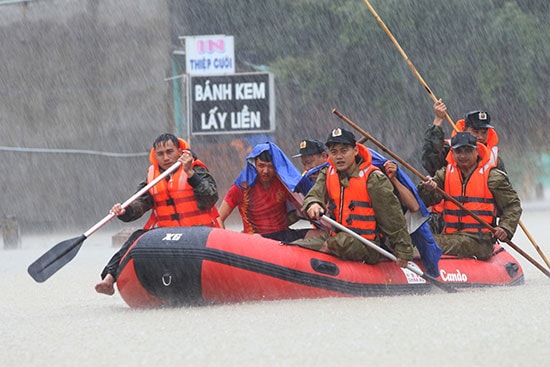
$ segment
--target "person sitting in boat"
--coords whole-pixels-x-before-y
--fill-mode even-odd
[[[424,132],[424,143],[422,149],[422,165],[432,177],[437,170],[447,165],[447,157],[450,151],[450,139],[444,139],[443,129],[442,125],[447,113],[447,107],[440,98],[433,104],[434,118],[432,125]],[[499,149],[497,146],[499,140],[497,132],[491,124],[491,118],[488,112],[482,111],[473,111],[466,114],[464,119],[458,120],[456,124],[456,130],[463,132],[468,132],[475,136],[478,142],[482,143],[489,148],[492,160],[500,170],[506,172],[502,158],[499,157]],[[441,203],[431,207],[432,214],[429,223],[431,228],[434,233],[441,233],[443,227],[442,210]],[[452,135],[457,134],[453,129]]]
[[[424,135],[424,142],[422,150],[422,165],[432,177],[438,169],[446,166],[447,162],[446,158],[450,151],[450,140],[445,140],[442,125],[447,113],[447,107],[440,98],[435,102],[433,107],[435,116],[432,125],[426,131]],[[506,172],[502,158],[498,156],[499,150],[497,145],[499,141],[498,135],[491,123],[491,118],[488,112],[482,111],[473,111],[466,114],[464,118],[457,121],[456,126],[458,132],[468,132],[475,136],[478,142],[483,144],[489,148],[492,159],[499,170]],[[453,131],[453,137],[457,131]]]
[[[265,237],[284,242],[290,242],[311,235],[309,231],[315,231],[308,228],[298,229],[288,228],[297,221],[298,217],[292,194],[297,188],[297,184],[301,181],[302,177],[299,172],[278,146],[271,142],[267,142],[256,145],[246,158],[246,164],[243,170],[228,191],[219,208],[219,224],[223,228],[226,219],[237,206],[241,216],[244,233],[261,235]]]
[[[118,266],[121,259],[135,240],[149,229],[157,227],[190,226],[201,226],[220,227],[217,220],[218,214],[215,205],[218,199],[217,185],[213,177],[209,172],[207,166],[194,155],[186,141],[171,134],[161,134],[154,142],[150,154],[151,165],[148,170],[146,181],[140,183],[137,192],[178,161],[182,164],[174,173],[154,186],[147,192],[124,209],[119,202],[114,204],[110,211],[124,222],[130,222],[138,219],[151,209],[151,216],[143,228],[134,232],[110,260],[101,275],[102,280],[95,285],[95,290],[99,293],[110,295],[114,294],[114,284],[116,280]]]
[[[477,141],[476,137],[467,132],[459,132],[451,140],[451,153],[447,158],[448,164],[418,186],[419,193],[426,205],[436,204],[443,200],[444,233],[435,234],[434,238],[445,254],[454,255],[461,257],[474,257],[481,260],[485,260],[492,256],[495,238],[501,241],[511,239],[518,225],[522,211],[520,200],[517,193],[511,184],[505,172],[495,167],[488,149],[485,145]],[[493,233],[487,228],[436,190],[437,186],[463,204],[465,208],[471,211],[490,225],[496,225],[498,212],[498,225]]]
[[[413,259],[413,245],[407,229],[406,221],[399,201],[394,192],[394,188],[386,175],[377,167],[373,165],[370,151],[363,144],[357,144],[353,133],[343,129],[337,128],[332,130],[326,142],[329,158],[329,169],[320,173],[314,185],[305,197],[302,209],[309,219],[318,220],[325,212],[330,217],[369,240],[381,245],[381,235],[387,237],[385,241],[397,258],[397,266],[406,267],[409,261]],[[380,254],[345,232],[323,234],[319,236],[296,241],[291,244],[333,254],[345,260],[362,261],[372,265],[379,261]]]
[[[328,155],[322,142],[318,140],[303,139],[305,140],[300,141],[298,154],[292,156],[292,158],[300,158],[304,170],[302,175],[308,177],[313,182],[315,181],[319,173],[319,171],[328,167]]]

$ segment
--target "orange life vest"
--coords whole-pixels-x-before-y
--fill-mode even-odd
[[[486,222],[490,224],[494,224],[496,220],[496,206],[494,198],[488,187],[488,178],[490,170],[495,167],[490,158],[490,154],[487,148],[482,143],[477,143],[480,160],[476,168],[465,185],[463,182],[462,174],[457,167],[453,157],[450,156],[446,171],[444,187],[444,191],[463,204],[465,208],[471,211]],[[443,217],[445,224],[445,233],[452,233],[457,231],[476,232],[491,232],[475,219],[457,206],[449,200],[444,200],[444,205]]]
[[[217,217],[219,216],[215,206],[207,210],[202,210],[198,208],[198,204],[193,191],[193,187],[187,183],[188,177],[182,167],[179,167],[172,175],[169,180],[162,180],[149,190],[154,200],[154,205],[150,218],[146,224],[145,229],[157,227],[190,226],[196,226],[203,225],[213,227],[218,227]],[[154,149],[152,149],[150,155],[150,160],[152,164],[148,170],[147,181],[148,183],[160,175],[159,167],[155,157]],[[196,158],[193,162],[192,167],[200,166],[207,169],[206,165]],[[181,149],[189,149],[189,145],[183,139],[179,139]]]
[[[372,202],[367,187],[367,181],[370,174],[378,168],[372,164],[372,157],[368,149],[361,144],[356,144],[360,155],[364,161],[360,164],[358,177],[349,177],[349,187],[341,186],[338,173],[330,158],[328,160],[330,165],[327,171],[326,182],[326,186],[329,199],[327,208],[330,216],[350,229],[365,238],[371,240],[375,239],[376,235],[376,223],[374,210],[372,206]]]
[[[490,153],[490,163],[496,167],[498,163],[498,157],[499,149],[497,145],[499,141],[498,135],[493,128],[489,128],[485,145],[488,149]],[[451,136],[455,136],[457,132],[461,132],[465,131],[465,120],[461,119],[456,122],[456,126],[457,130],[453,130]],[[437,213],[443,213],[443,200],[439,203],[431,206],[431,211]],[[447,162],[452,155],[452,153],[450,150],[445,160],[447,160]],[[450,140],[452,139],[447,139],[447,142],[450,146]]]

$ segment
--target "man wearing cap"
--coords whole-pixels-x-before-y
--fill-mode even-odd
[[[467,132],[459,132],[451,140],[451,153],[447,158],[448,164],[436,172],[434,178],[429,178],[418,186],[420,195],[426,205],[433,205],[443,200],[443,210],[444,230],[442,234],[435,234],[434,238],[445,254],[453,255],[461,257],[474,257],[481,260],[485,260],[492,256],[495,238],[502,241],[511,239],[517,227],[522,211],[520,201],[505,172],[495,168],[494,164],[491,160],[490,153],[487,147],[477,141],[476,137]],[[437,186],[460,202],[469,210],[491,225],[496,226],[494,234],[488,229],[463,210],[435,190]]]
[[[445,166],[447,163],[446,159],[450,151],[450,139],[444,140],[442,127],[443,121],[446,116],[447,108],[440,98],[435,102],[433,107],[435,115],[432,126],[424,133],[424,142],[422,150],[422,164],[428,173],[433,176],[437,170]],[[482,111],[473,111],[466,114],[464,119],[458,120],[455,126],[458,131],[465,131],[470,133],[476,137],[477,141],[488,147],[491,154],[491,160],[495,163],[497,168],[505,172],[504,161],[498,156],[499,150],[497,146],[499,140],[496,131],[492,125],[490,125],[491,119],[490,115],[486,112]],[[441,233],[443,226],[443,222],[441,213],[442,209],[441,204],[439,203],[431,207],[431,214],[429,222],[432,232],[437,233]],[[453,129],[452,136],[457,133]]]
[[[444,140],[444,135],[442,125],[446,114],[447,108],[440,98],[439,100],[435,102],[433,107],[435,115],[432,126],[424,133],[424,142],[422,152],[422,165],[430,175],[434,175],[437,170],[446,165],[446,157],[450,150],[449,140]],[[476,137],[477,141],[485,145],[489,148],[491,155],[491,159],[495,162],[498,169],[505,171],[504,163],[498,155],[499,151],[497,145],[499,140],[496,132],[494,128],[491,124],[491,118],[488,112],[482,111],[473,111],[466,114],[464,118],[457,121],[456,125],[457,131],[465,131],[470,133]],[[456,134],[455,130],[452,135]]]
[[[408,261],[413,259],[413,245],[406,226],[406,221],[398,199],[394,193],[394,188],[385,174],[372,164],[372,157],[368,149],[361,144],[357,144],[354,135],[350,132],[340,128],[332,130],[326,142],[329,158],[329,168],[320,172],[315,184],[305,197],[302,210],[309,219],[318,220],[324,213],[365,238],[378,244],[381,244],[381,233],[387,239],[386,243],[397,257],[397,264],[402,267],[406,267]],[[370,264],[378,262],[380,254],[343,231],[335,234],[323,234],[319,236],[293,242],[293,244],[333,254],[345,260],[363,261]]]
[[[300,142],[299,149],[299,153],[291,157],[294,158],[300,158],[302,164],[304,168],[303,176],[307,176],[313,183],[316,179],[320,170],[328,166],[327,160],[328,156],[325,150],[324,144],[318,140],[305,139]]]

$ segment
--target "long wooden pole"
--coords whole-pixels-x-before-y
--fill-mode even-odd
[[[372,142],[382,150],[393,158],[425,182],[428,178],[409,164],[396,154],[391,151],[367,132],[360,127],[355,123],[334,108],[332,112]],[[471,216],[477,221],[492,232],[495,233],[495,228],[478,216],[473,212],[469,210],[461,203],[437,186],[436,190],[448,200],[456,205]],[[516,251],[519,253],[547,276],[550,277],[550,271],[539,263],[508,238],[505,242]]]
[[[535,240],[520,219],[519,224],[521,228],[534,247],[549,268],[550,268],[550,262],[536,242]]]
[[[407,63],[409,67],[420,82],[421,84],[430,96],[435,103],[437,98],[422,77],[407,55],[397,41],[389,29],[372,6],[368,0],[363,0],[375,18],[391,40]],[[454,130],[458,131],[458,130],[455,124],[448,114],[446,112],[446,120],[450,123]]]
[[[415,76],[427,92],[435,103],[438,99],[420,74],[400,45],[384,22],[370,3],[369,0],[363,0],[377,21],[391,40],[399,52],[405,60]],[[546,264],[550,269],[550,262],[535,241],[520,219],[519,224],[521,228]],[[457,126],[447,112],[445,112],[446,119],[454,130],[458,132]]]

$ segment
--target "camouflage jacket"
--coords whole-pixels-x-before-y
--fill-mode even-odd
[[[413,245],[409,234],[407,230],[406,221],[404,217],[400,202],[394,193],[394,189],[388,178],[380,170],[376,170],[369,175],[367,183],[367,189],[370,195],[378,229],[387,237],[389,243],[387,243],[398,258],[407,259],[412,259],[413,251]],[[314,185],[305,197],[302,209],[305,216],[307,216],[307,209],[314,203],[321,205],[326,213],[326,204],[328,201],[328,195],[326,187],[326,177],[328,170],[325,169],[320,172]],[[350,186],[348,176],[340,176],[340,184],[346,187]],[[359,163],[355,170],[352,172],[351,177],[357,177],[359,174]],[[375,241],[380,245],[380,239],[378,235]]]
[[[422,149],[422,164],[424,168],[430,176],[433,176],[438,169],[447,166],[446,158],[450,150],[450,147],[448,143],[444,138],[443,128],[432,124],[424,133],[424,141]],[[502,171],[506,172],[503,160],[499,154],[497,162],[497,168]]]
[[[506,173],[494,167],[490,172],[488,178],[488,188],[494,197],[497,209],[497,215],[499,218],[497,225],[508,232],[508,237],[511,238],[516,231],[522,212],[519,196],[511,184]],[[444,197],[437,190],[429,191],[425,189],[420,182],[418,186],[418,192],[424,202],[427,206],[433,205],[439,203]],[[439,188],[444,189],[444,184],[446,172],[446,167],[437,170],[433,178]]]

